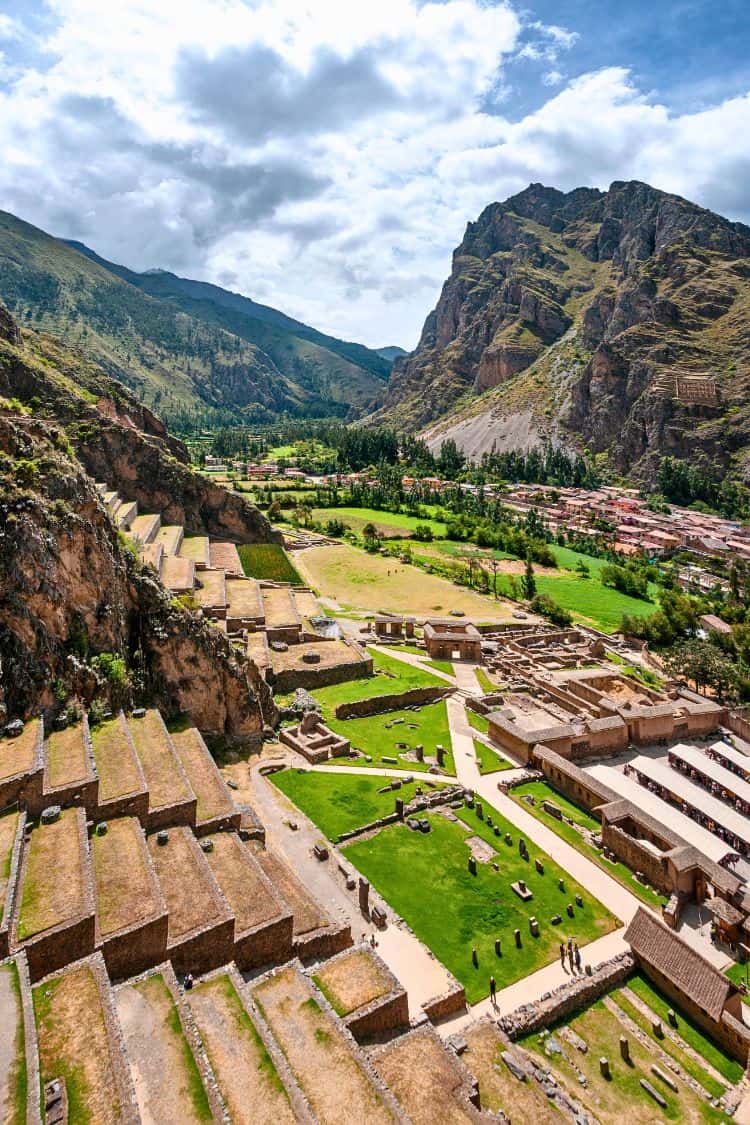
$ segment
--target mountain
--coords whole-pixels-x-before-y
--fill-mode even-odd
[[[398,346],[388,346],[376,349],[377,353],[391,364],[397,359],[407,355],[406,350]]]
[[[130,388],[143,403],[169,422],[179,422],[192,415],[208,422],[254,422],[270,420],[284,412],[296,417],[319,416],[355,417],[379,404],[390,364],[370,349],[329,338],[275,310],[221,289],[160,271],[139,274],[108,262],[81,245],[63,242],[5,212],[0,212],[0,297],[20,322],[59,336],[64,342],[81,348],[94,361]]]
[[[395,362],[384,404],[371,418],[421,431],[434,449],[450,436],[471,456],[551,441],[595,454],[612,470],[646,480],[652,478],[662,454],[700,459],[750,478],[750,228],[725,219],[683,199],[638,182],[614,182],[607,192],[582,187],[566,193],[536,183],[504,202],[490,204],[466,230],[435,309],[428,315],[417,350]]]
[[[19,327],[0,305],[0,629],[0,715],[24,716],[43,707],[55,707],[61,697],[90,701],[108,691],[92,658],[105,652],[123,658],[141,697],[173,716],[187,708],[203,729],[257,739],[274,706],[256,666],[235,651],[225,636],[199,614],[189,612],[171,597],[152,569],[141,564],[118,533],[96,489],[96,480],[118,488],[148,511],[161,511],[166,522],[182,522],[189,531],[254,542],[279,541],[264,516],[240,495],[225,490],[190,470],[185,447],[166,433],[162,424],[106,373],[55,340]]]

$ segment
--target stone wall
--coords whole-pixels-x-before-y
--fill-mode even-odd
[[[404,709],[408,707],[425,705],[439,701],[452,694],[453,688],[428,687],[412,689],[399,693],[378,696],[371,698],[338,705],[335,710],[336,719],[344,719],[370,716]]]
[[[353,944],[350,924],[335,924],[295,936],[293,947],[293,952],[301,961],[310,960],[323,960],[347,949]]]
[[[18,878],[26,821],[26,812],[20,812],[7,875],[7,880],[3,910],[0,914],[0,961],[9,956],[11,923],[15,902],[15,897],[18,884]]]
[[[235,939],[234,959],[240,971],[248,971],[282,963],[292,958],[293,950],[293,915],[289,913],[238,935]]]
[[[578,977],[566,982],[537,1001],[522,1005],[514,1011],[500,1017],[498,1025],[512,1041],[533,1032],[553,1025],[561,1020],[566,1019],[590,1005],[612,988],[624,982],[635,968],[635,959],[630,952],[620,954],[608,961],[602,963],[593,968],[591,974]]]
[[[122,979],[141,973],[163,961],[167,954],[168,928],[168,915],[165,908],[164,913],[134,925],[101,941],[99,945],[107,967],[108,972],[112,980]]]
[[[750,742],[750,721],[748,709],[745,708],[727,712],[726,723],[730,730],[746,741]]]
[[[602,840],[606,848],[610,850],[632,870],[642,872],[650,883],[663,893],[670,893],[674,889],[672,881],[659,856],[643,843],[618,827],[603,821],[602,832]]]
[[[545,778],[553,787],[576,803],[591,811],[603,804],[620,800],[619,794],[586,773],[570,761],[545,746],[535,747],[534,758]]]
[[[369,676],[373,673],[372,657],[353,656],[350,661],[327,667],[312,665],[308,667],[286,669],[275,672],[269,668],[266,677],[276,693],[282,694],[301,688],[312,690]]]
[[[446,991],[422,1004],[422,1009],[432,1023],[436,1023],[449,1016],[465,1011],[466,1007],[465,989],[454,978],[452,983]]]

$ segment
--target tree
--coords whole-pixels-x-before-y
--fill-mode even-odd
[[[532,599],[530,608],[536,613],[545,617],[553,623],[561,627],[569,626],[572,622],[572,615],[568,610],[558,605],[550,596],[543,594],[538,594]]]
[[[674,676],[693,683],[704,695],[709,688],[723,699],[732,699],[736,697],[738,681],[738,670],[733,660],[708,640],[694,638],[675,646],[664,655],[665,668]]]
[[[524,574],[523,583],[524,595],[527,600],[531,601],[535,597],[537,590],[532,560],[531,552],[529,551],[526,556],[525,570]]]
[[[492,557],[487,561],[492,575],[492,585],[493,595],[496,601],[497,599],[497,576],[499,568],[499,562],[496,558]]]

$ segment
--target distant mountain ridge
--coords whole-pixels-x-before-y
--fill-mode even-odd
[[[355,418],[379,406],[390,368],[389,361],[364,346],[331,338],[274,309],[214,286],[159,271],[140,274],[106,261],[83,244],[60,241],[7,212],[0,212],[0,297],[22,323],[59,336],[67,345],[74,345],[131,389],[147,406],[174,426],[190,418],[214,424],[267,422],[281,416]]]
[[[598,455],[613,471],[651,479],[662,455],[704,459],[716,469],[750,476],[750,230],[681,198],[635,181],[613,183],[607,192],[582,187],[566,193],[536,183],[502,203],[492,203],[467,227],[435,309],[427,316],[419,344],[408,356],[396,359],[383,406],[371,419],[419,431],[435,449],[449,436],[474,457],[485,451],[525,447],[549,441]]]

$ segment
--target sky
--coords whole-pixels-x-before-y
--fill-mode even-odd
[[[82,240],[104,257],[135,269],[164,268],[244,293],[332,334],[376,346],[415,346],[425,317],[434,305],[467,222],[488,205],[538,181],[567,191],[581,184],[605,189],[614,180],[640,179],[750,224],[750,4],[738,0],[347,0],[0,0],[0,207],[60,237]]]

